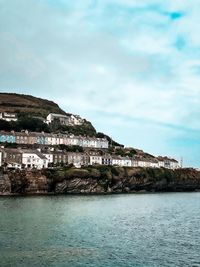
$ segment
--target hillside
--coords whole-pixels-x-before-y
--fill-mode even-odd
[[[32,95],[27,95],[11,93],[0,93],[0,112],[9,112],[31,114],[36,116],[40,116],[45,117],[50,113],[53,113],[66,114],[58,105],[52,101],[31,96]]]
[[[27,129],[27,130],[34,131],[57,132],[67,131],[68,132],[77,135],[85,135],[94,136],[96,135],[96,131],[92,124],[88,121],[86,119],[82,125],[68,126],[59,125],[58,123],[53,123],[50,127],[36,118],[41,117],[46,118],[49,113],[54,113],[67,115],[72,113],[67,113],[59,107],[60,106],[52,101],[28,95],[12,93],[0,93],[0,112],[13,112],[18,114],[18,122],[0,122],[0,130],[12,130],[19,131]]]

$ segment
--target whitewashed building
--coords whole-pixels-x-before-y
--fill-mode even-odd
[[[106,154],[102,156],[102,165],[112,165],[112,156],[108,154]]]
[[[58,120],[60,123],[60,124],[68,126],[78,125],[82,125],[84,121],[79,115],[75,115],[71,114],[67,115],[52,113],[51,113],[47,116],[46,121],[46,123],[49,124],[53,122],[54,120]]]
[[[67,115],[52,113],[51,113],[47,116],[46,121],[46,123],[49,124],[53,122],[55,120],[57,120],[61,123],[59,124],[65,125],[69,125],[69,117]]]
[[[11,121],[17,121],[18,120],[17,115],[16,113],[2,112],[0,114],[0,119],[10,122]]]
[[[158,158],[157,156],[158,163],[159,161],[159,166],[162,167],[170,169],[175,169],[180,168],[179,162],[176,160],[172,158],[165,157],[159,156]]]
[[[150,163],[147,159],[140,157],[136,158],[135,157],[135,162],[137,162],[136,165],[137,163],[137,167],[150,167]]]
[[[102,156],[98,155],[91,155],[89,156],[90,160],[89,161],[90,165],[102,165]]]
[[[22,150],[22,163],[25,168],[30,168],[30,169],[34,168],[39,169],[47,168],[48,166],[48,161],[46,157],[40,152],[36,150]]]
[[[73,115],[69,116],[69,125],[82,125],[84,121],[79,115],[75,115],[71,114]]]
[[[159,168],[162,168],[163,167],[164,169],[165,165],[163,157],[157,157],[158,163]]]
[[[112,165],[117,166],[126,166],[130,167],[132,166],[131,159],[127,157],[114,156],[112,159]]]
[[[150,159],[150,166],[148,167],[155,168],[159,168],[159,164],[157,159]]]
[[[176,169],[180,168],[179,162],[178,161],[174,159],[170,159],[170,169]]]

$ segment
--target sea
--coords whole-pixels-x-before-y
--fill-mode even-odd
[[[20,197],[0,197],[0,267],[87,267],[175,267],[200,266],[200,193],[156,193],[150,194],[94,195],[76,195]]]

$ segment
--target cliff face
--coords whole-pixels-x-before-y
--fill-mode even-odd
[[[187,191],[191,191],[200,190],[200,172],[192,169],[180,169],[175,171],[163,169],[124,168],[104,167],[105,168],[95,167],[96,168],[74,169],[47,170],[43,171],[12,171],[0,175],[0,195],[21,194],[45,194],[50,193],[63,194],[72,193],[70,194],[87,193],[127,193],[142,192]]]

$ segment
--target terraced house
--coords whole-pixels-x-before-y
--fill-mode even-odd
[[[15,131],[9,132],[1,131],[0,134],[0,142],[14,143],[21,144],[29,144],[50,145],[58,145],[63,144],[73,146],[71,145],[76,145],[84,147],[99,148],[108,148],[109,144],[107,139],[103,138],[87,137],[70,135],[46,133],[42,132],[41,133],[37,132],[30,132],[26,131],[20,132],[13,132]]]
[[[4,165],[8,167],[13,168],[21,169],[22,167],[22,151],[18,149],[11,149],[5,148],[1,150],[2,154],[2,165]]]
[[[0,142],[3,143],[16,143],[16,136],[14,132],[10,132],[0,131]]]
[[[75,167],[80,168],[81,166],[85,166],[89,165],[89,157],[86,153],[74,152],[69,152],[67,153],[68,159],[68,164],[73,164]]]

